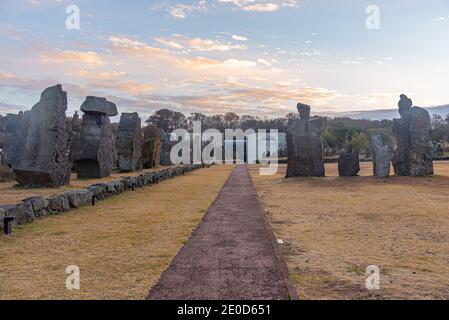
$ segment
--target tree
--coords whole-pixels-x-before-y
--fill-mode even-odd
[[[366,153],[370,146],[370,144],[367,136],[363,133],[353,133],[352,137],[350,142],[353,148],[354,152],[358,153],[363,152],[361,153]]]
[[[238,127],[240,118],[238,114],[231,112],[227,112],[224,117],[226,128],[236,129]]]
[[[146,122],[159,128],[164,130],[165,132],[169,133],[176,129],[181,128],[186,128],[187,124],[185,115],[180,112],[173,111],[168,109],[162,109],[157,111],[151,116],[149,118]]]

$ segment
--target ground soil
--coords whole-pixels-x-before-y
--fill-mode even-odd
[[[99,202],[96,207],[85,207],[57,216],[52,216],[15,229],[11,237],[0,236],[0,299],[143,299],[179,250],[186,242],[192,231],[199,223],[207,209],[216,197],[232,170],[233,166],[214,166],[168,180],[157,185],[140,188],[134,192],[127,192],[115,197]],[[66,290],[66,269],[70,264],[79,266],[81,274],[81,290],[75,291]]]
[[[326,165],[327,178],[300,178],[284,179],[286,166],[281,164],[279,174],[272,176],[261,176],[257,166],[251,167],[252,176],[276,236],[284,241],[282,249],[300,298],[305,299],[449,299],[449,162],[435,162],[436,177],[392,177],[383,179],[372,177],[371,163],[362,163],[361,177],[339,178],[336,164]],[[372,292],[365,288],[366,268],[370,265],[379,265],[381,273],[381,290]]]

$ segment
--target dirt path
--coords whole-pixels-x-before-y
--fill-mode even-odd
[[[274,236],[265,219],[264,213],[259,203],[256,191],[250,177],[246,166],[238,166],[231,174],[216,200],[208,210],[202,221],[189,240],[174,259],[157,284],[151,291],[147,299],[185,299],[189,300],[208,299],[247,299],[285,299],[296,298],[296,293],[287,280],[287,273],[286,266],[274,242]]]

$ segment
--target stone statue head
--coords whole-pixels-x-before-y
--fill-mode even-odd
[[[402,94],[400,97],[400,100],[398,104],[399,108],[399,112],[401,116],[411,109],[411,108],[413,105],[413,103],[411,99],[406,96],[407,95]]]
[[[311,107],[305,104],[299,103],[298,102],[297,108],[301,119],[306,120],[310,118]]]
[[[350,142],[347,147],[347,153],[353,153],[353,146]]]

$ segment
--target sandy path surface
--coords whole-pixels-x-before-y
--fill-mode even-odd
[[[148,299],[185,299],[189,300],[208,299],[242,299],[246,300],[259,299],[290,299],[288,286],[283,275],[283,260],[276,254],[273,242],[273,235],[266,221],[258,200],[255,188],[250,178],[247,167],[239,165],[231,174],[216,200],[208,210],[202,221],[189,240],[172,262],[170,266],[162,275],[158,283],[150,292]]]

